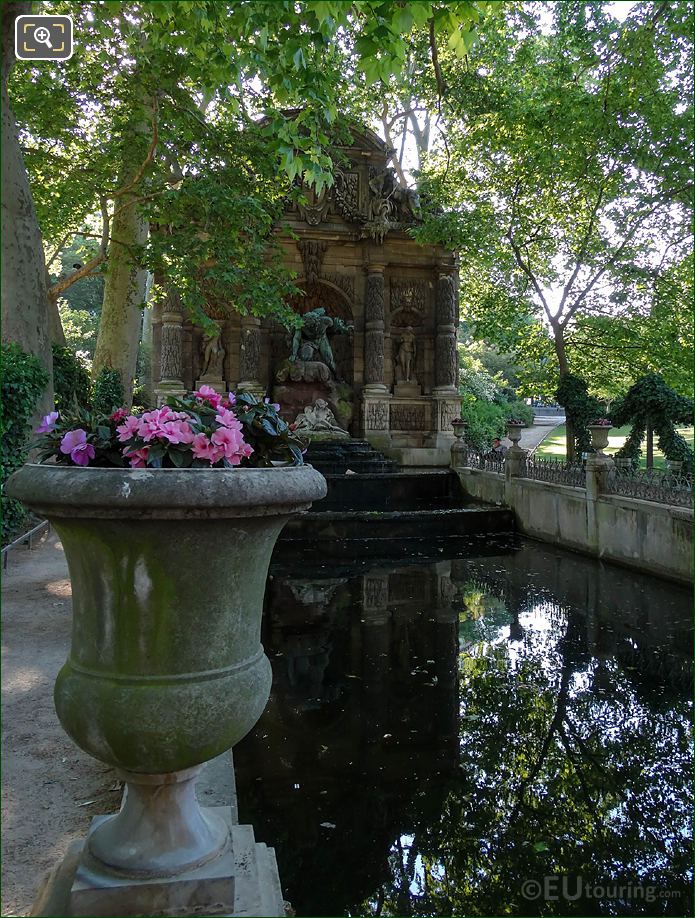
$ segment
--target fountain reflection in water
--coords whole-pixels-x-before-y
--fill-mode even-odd
[[[657,889],[659,914],[688,915],[691,898],[689,698],[692,674],[689,595],[685,589],[538,544],[489,538],[456,545],[455,558],[297,562],[276,551],[267,595],[263,639],[275,672],[271,701],[256,729],[235,750],[240,816],[275,844],[286,896],[300,915],[399,915],[512,914],[655,914],[635,885]],[[588,893],[572,901],[524,900],[523,882],[555,874],[581,877]],[[633,884],[619,901],[592,898],[591,888],[614,881]]]

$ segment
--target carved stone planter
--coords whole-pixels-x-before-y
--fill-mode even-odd
[[[462,420],[454,420],[451,422],[454,435],[459,441],[464,437],[466,428],[466,422]]]
[[[507,423],[507,438],[512,441],[513,448],[519,449],[519,441],[521,437],[521,433],[526,425],[522,423],[519,424],[515,423]]]
[[[228,822],[213,810],[201,810],[194,795],[194,779],[201,764],[230,748],[253,727],[266,705],[271,681],[270,666],[260,643],[262,604],[270,557],[278,535],[290,516],[326,495],[325,479],[310,466],[266,469],[104,469],[28,464],[9,479],[7,492],[50,521],[63,543],[73,588],[72,650],[56,681],[55,704],[62,726],[79,746],[99,760],[121,769],[128,788],[124,805],[118,815],[96,819],[87,840],[77,878],[71,914],[189,914],[206,907],[204,881],[212,875],[215,902],[228,895],[223,907],[234,907],[233,885],[222,887],[232,847]],[[115,884],[119,897],[100,906],[101,898]],[[168,888],[177,890],[170,902]]]
[[[598,425],[589,425],[588,429],[590,433],[592,442],[592,446],[597,454],[602,455],[602,451],[608,446],[610,432],[612,428],[610,426]]]

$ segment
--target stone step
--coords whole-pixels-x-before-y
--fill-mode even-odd
[[[433,543],[484,533],[514,533],[514,513],[508,509],[479,504],[456,509],[377,512],[368,510],[309,512],[289,521],[279,538],[288,547],[304,545],[309,550],[315,549],[328,556],[349,551],[351,557],[362,557],[370,555],[399,554],[403,551],[403,543],[408,542],[411,546],[418,542],[429,549]]]
[[[361,474],[382,474],[395,471],[399,468],[396,461],[388,458],[379,451],[373,448],[366,440],[349,440],[332,441],[318,440],[311,442],[305,456],[305,461],[313,466],[324,475],[340,475],[349,471]]]
[[[367,511],[423,510],[440,508],[451,509],[464,506],[468,501],[462,490],[457,475],[447,470],[433,472],[407,472],[348,475],[334,475],[325,473],[329,492],[323,500],[315,502],[312,508],[313,512],[362,510]]]

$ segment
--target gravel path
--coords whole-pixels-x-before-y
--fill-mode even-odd
[[[524,449],[530,450],[534,449],[550,434],[560,425],[535,425],[532,427],[522,429],[519,446]],[[507,446],[511,446],[511,441],[505,438],[501,441]],[[565,423],[563,419],[560,423]]]
[[[67,657],[70,642],[71,590],[64,554],[56,536],[50,535],[33,551],[20,548],[11,553],[3,581],[2,691],[2,916],[27,916],[42,877],[65,852],[71,841],[85,835],[93,815],[118,810],[121,798],[120,785],[113,769],[89,757],[70,740],[58,722],[53,703],[53,686],[57,673]]]
[[[21,547],[11,552],[3,581],[2,704],[2,916],[28,916],[43,876],[64,856],[72,840],[85,838],[93,816],[118,811],[123,789],[114,769],[88,756],[71,741],[59,724],[53,702],[53,686],[58,672],[68,655],[71,629],[71,589],[64,553],[56,535],[50,534],[32,552]],[[199,801],[206,806],[231,805],[236,822],[236,796],[231,754],[227,752],[206,764],[196,786]]]

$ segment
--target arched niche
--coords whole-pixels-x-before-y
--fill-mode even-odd
[[[323,280],[309,282],[305,279],[299,279],[295,285],[302,291],[289,301],[290,306],[297,314],[302,315],[320,307],[324,308],[330,317],[338,318],[350,325],[354,324],[352,304],[345,292],[331,282]],[[337,367],[342,378],[349,383],[353,383],[354,373],[353,342],[351,336],[344,334],[330,335],[330,341]],[[274,370],[289,355],[290,335],[279,323],[275,323],[271,333],[271,359]]]

